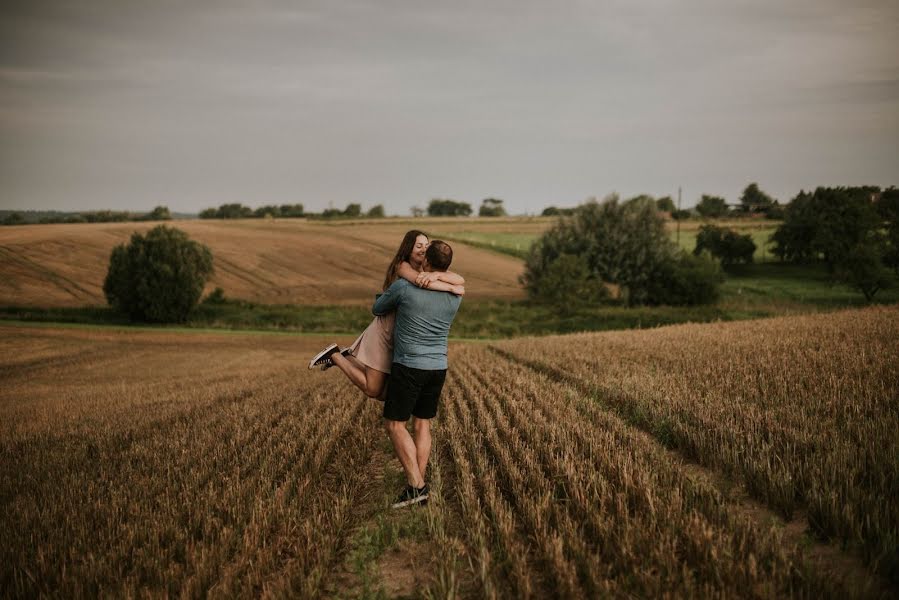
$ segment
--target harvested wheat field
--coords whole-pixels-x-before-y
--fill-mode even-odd
[[[168,223],[210,247],[214,257],[215,272],[207,288],[222,287],[227,296],[268,304],[368,304],[380,288],[386,268],[408,228],[452,230],[455,220],[345,222],[341,223],[254,219],[230,221],[181,221]],[[0,228],[0,305],[52,307],[106,305],[102,289],[112,247],[128,241],[133,231],[143,232],[157,224],[145,223],[35,225]],[[469,297],[510,299],[524,297],[517,279],[523,268],[520,260],[453,242],[455,253],[452,269],[465,275],[471,289]]]
[[[389,502],[404,482],[380,424],[378,402],[362,398],[335,369],[324,373],[305,370],[304,359],[328,340],[281,335],[206,334],[0,327],[0,526],[4,532],[0,586],[8,596],[209,596],[542,598],[547,597],[888,597],[897,593],[899,465],[899,309],[873,308],[822,315],[465,345],[451,347],[450,370],[434,432],[435,444],[428,476],[433,491],[429,506],[391,512]]]

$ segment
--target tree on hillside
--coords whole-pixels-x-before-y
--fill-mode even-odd
[[[138,220],[149,221],[163,221],[173,219],[167,206],[160,206],[155,207],[152,211],[143,216]]]
[[[753,182],[748,185],[744,190],[740,198],[740,208],[743,213],[763,213],[767,214],[775,204],[775,200],[770,196],[760,189],[757,183]]]
[[[726,200],[722,197],[703,194],[700,201],[695,208],[696,212],[703,217],[708,218],[719,218],[727,215],[728,211]]]
[[[343,212],[343,216],[353,218],[359,218],[362,214],[361,205],[357,203],[351,203],[346,206]]]
[[[719,227],[712,225],[702,225],[697,235],[695,248],[693,254],[697,256],[704,252],[708,252],[720,261],[723,266],[728,266],[739,263],[752,263],[756,245],[749,234],[741,235],[732,229]]]
[[[899,276],[899,189],[890,186],[877,196],[876,205],[879,215],[885,224],[886,234],[884,243],[885,247],[883,262],[892,269]]]
[[[532,247],[527,257],[522,281],[533,299],[545,294],[545,279],[552,276],[555,263],[564,255],[582,257],[591,280],[620,285],[625,291],[629,305],[677,303],[687,300],[691,304],[709,300],[693,295],[680,293],[687,287],[697,291],[701,286],[693,285],[704,277],[704,272],[714,270],[715,265],[699,260],[685,259],[665,231],[664,220],[659,214],[652,199],[638,197],[623,203],[614,194],[599,204],[594,200],[577,208],[573,216],[565,217],[545,233]],[[711,281],[709,289],[716,289],[717,284]],[[598,294],[592,300],[602,298]]]
[[[105,295],[110,305],[133,320],[159,323],[184,321],[199,300],[206,282],[213,271],[212,255],[208,247],[192,240],[182,231],[159,224],[144,235],[133,233],[129,244],[116,246],[111,253],[109,267],[103,286]]]
[[[371,207],[366,214],[367,217],[372,218],[381,218],[385,217],[385,213],[384,208],[382,204],[378,204]]]
[[[657,199],[656,202],[656,206],[657,210],[664,212],[673,213],[676,209],[674,202],[670,196],[665,196]]]
[[[882,224],[882,220],[872,200],[869,188],[819,187],[812,193],[801,191],[786,208],[783,223],[771,237],[775,243],[774,254],[786,261],[799,262],[823,260],[832,272],[843,257],[847,256],[850,250],[861,244],[879,237]]]
[[[425,209],[419,206],[411,206],[410,209],[410,214],[415,218],[419,218],[425,216]]]
[[[428,216],[470,216],[472,212],[472,208],[470,204],[465,202],[459,202],[448,199],[432,199],[429,203],[427,209]]]
[[[503,205],[504,200],[493,198],[487,198],[483,200],[479,210],[479,217],[497,217],[506,216],[506,211]]]
[[[883,198],[878,188],[866,187],[817,188],[813,193],[801,192],[786,206],[784,221],[771,237],[775,243],[774,254],[783,260],[793,262],[824,262],[835,278],[859,290],[870,300],[878,291],[891,284],[884,264],[891,264],[890,224],[884,222],[884,210],[879,210],[878,197]]]

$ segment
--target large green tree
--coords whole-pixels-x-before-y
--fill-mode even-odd
[[[871,242],[876,244],[881,232],[882,220],[876,209],[870,188],[820,187],[810,194],[802,190],[785,208],[784,221],[771,237],[776,244],[772,252],[783,260],[794,262],[824,261],[832,272],[849,251],[860,244]]]
[[[740,198],[740,208],[743,212],[750,213],[763,213],[767,214],[775,205],[775,199],[760,189],[757,183],[753,182],[748,185],[743,191]]]
[[[824,262],[836,280],[840,280],[857,289],[870,301],[878,291],[893,283],[885,264],[891,265],[893,247],[890,238],[890,222],[883,217],[890,212],[882,206],[883,195],[877,187],[853,187],[817,188],[812,194],[802,191],[786,206],[784,221],[771,237],[776,244],[772,252],[783,260],[793,262]]]
[[[728,207],[725,199],[721,197],[703,194],[699,202],[695,208],[696,212],[703,217],[708,218],[719,218],[727,215],[728,211]]]
[[[113,249],[103,288],[109,304],[135,321],[156,322],[183,322],[199,301],[206,282],[213,271],[213,259],[208,247],[190,239],[185,233],[177,229],[159,225],[143,235],[134,232],[128,244],[121,244]]]
[[[479,210],[479,217],[497,217],[506,216],[506,211],[503,204],[504,200],[493,198],[487,198],[483,200]]]
[[[756,246],[750,234],[741,235],[729,228],[724,228],[706,224],[701,226],[697,234],[695,247],[693,253],[698,256],[704,252],[708,252],[714,257],[720,260],[722,265],[728,266],[740,263],[752,263]]]
[[[606,282],[622,286],[629,305],[680,303],[689,295],[687,303],[702,302],[695,295],[669,294],[677,287],[671,278],[681,278],[686,272],[703,274],[693,268],[698,262],[682,258],[682,253],[670,239],[665,230],[664,222],[651,198],[639,197],[622,203],[613,194],[601,203],[592,201],[578,207],[572,216],[562,218],[533,245],[527,257],[522,281],[532,297],[547,296],[546,279],[552,277],[560,259],[567,270],[579,273],[580,288],[586,292],[591,289],[595,291],[594,301],[602,298],[599,287],[589,282]],[[575,256],[583,261],[583,269],[562,256]]]

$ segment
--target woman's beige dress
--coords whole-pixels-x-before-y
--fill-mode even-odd
[[[355,341],[351,346],[353,356],[363,364],[378,371],[390,374],[391,369],[393,352],[393,337],[395,321],[395,311],[383,316],[377,316]]]

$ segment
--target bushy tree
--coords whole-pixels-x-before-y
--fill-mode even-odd
[[[503,200],[494,198],[488,198],[483,200],[479,210],[479,217],[497,217],[506,216],[506,211],[503,205]]]
[[[696,242],[693,254],[698,256],[705,252],[720,260],[722,265],[727,266],[739,263],[752,263],[756,246],[750,234],[741,235],[732,229],[709,225],[702,225],[697,233]]]
[[[134,232],[129,244],[116,246],[111,253],[109,268],[103,286],[105,295],[109,304],[133,320],[159,323],[184,321],[199,300],[206,282],[213,271],[212,255],[208,247],[192,240],[183,232],[177,229],[159,225],[143,235]]]
[[[669,196],[664,196],[656,200],[656,206],[658,210],[665,212],[672,213],[677,209],[671,197]]]
[[[385,212],[384,208],[382,204],[378,204],[371,207],[366,214],[367,217],[372,218],[385,218]]]
[[[361,216],[362,212],[361,205],[357,203],[349,203],[344,210],[343,215],[347,217],[353,218],[357,218]]]
[[[716,302],[720,295],[720,285],[724,280],[719,263],[705,255],[693,256],[683,251],[678,251],[672,258],[659,264],[654,276],[650,279],[646,302],[647,304],[658,305],[662,304],[679,306],[709,304]]]
[[[726,200],[722,197],[703,194],[699,202],[695,208],[696,212],[703,217],[708,218],[719,218],[727,215],[728,211]]]
[[[859,244],[850,249],[836,266],[836,273],[839,279],[861,292],[868,302],[872,301],[877,292],[890,286],[893,282],[889,271],[882,262],[883,250],[877,241],[867,241]]]
[[[581,256],[592,279],[622,286],[630,305],[669,302],[655,278],[661,273],[670,273],[667,263],[680,261],[679,251],[665,231],[664,222],[651,199],[637,198],[621,203],[614,194],[600,203],[592,201],[577,208],[571,217],[564,217],[544,234],[532,247],[527,257],[522,281],[532,298],[539,298],[545,277],[552,277],[554,263],[564,255]]]
[[[472,212],[472,208],[470,204],[465,202],[459,202],[448,199],[432,199],[429,203],[427,209],[428,216],[469,216]]]
[[[143,220],[156,221],[171,220],[172,218],[171,214],[167,206],[160,206],[155,207],[151,212],[146,215]]]
[[[883,262],[897,274],[899,274],[899,189],[891,187],[884,190],[879,196],[876,203],[877,211],[885,224],[886,238],[885,236]]]
[[[740,209],[746,213],[763,213],[767,214],[769,210],[771,210],[775,203],[774,199],[766,193],[760,189],[757,183],[753,182],[748,185],[741,194],[740,201]]]
[[[802,191],[786,206],[784,221],[771,237],[775,243],[774,254],[784,260],[792,262],[805,262],[823,260],[833,272],[838,264],[852,249],[878,235],[882,226],[882,220],[873,202],[871,188],[827,188],[819,187],[812,194]]]
[[[530,295],[533,299],[555,305],[563,312],[581,305],[596,302],[609,296],[609,290],[603,283],[591,270],[584,257],[567,254],[561,254],[548,264],[546,271],[542,277],[535,281]]]

